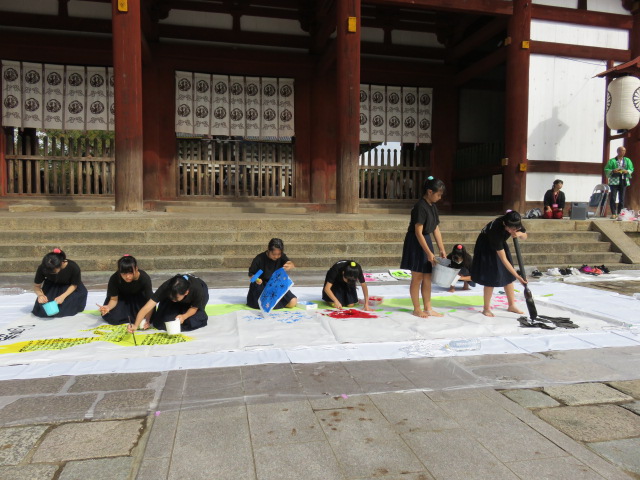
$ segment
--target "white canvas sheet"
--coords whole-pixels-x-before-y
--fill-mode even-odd
[[[360,142],[365,143],[369,143],[370,141],[371,130],[370,111],[370,98],[369,85],[361,84],[360,87]]]
[[[294,79],[280,78],[278,82],[279,85],[278,110],[279,123],[278,128],[278,134],[279,138],[292,138],[295,134],[294,126],[295,122],[294,114],[295,110],[294,101]]]
[[[23,127],[28,128],[42,128],[43,124],[43,75],[42,64],[36,63],[23,63]]]
[[[207,135],[210,133],[211,105],[211,75],[196,73],[194,76],[194,88],[195,101],[194,122],[194,134]]]
[[[229,77],[230,93],[230,102],[229,106],[230,114],[230,134],[233,136],[245,136],[245,94],[244,77],[236,76]]]
[[[402,143],[416,143],[418,139],[418,107],[417,88],[413,87],[402,87],[402,97],[403,101],[402,106]]]
[[[277,137],[278,133],[278,80],[275,78],[266,78],[262,78],[262,123],[261,138],[273,139]]]
[[[109,130],[108,115],[107,87],[108,83],[107,70],[103,67],[87,67],[87,119],[86,126],[87,130]]]
[[[44,115],[44,129],[63,129],[63,119],[64,113],[63,109],[64,97],[64,79],[65,77],[64,66],[60,65],[45,64],[44,69],[45,83],[43,100],[46,112]]]
[[[64,106],[65,113],[64,120],[64,128],[68,130],[80,130],[84,129],[86,117],[86,87],[85,68],[80,66],[66,66]]]
[[[262,110],[260,77],[246,77],[245,82],[245,108],[246,130],[246,135],[249,137],[260,137],[260,131]]]
[[[22,124],[22,92],[21,85],[22,81],[21,66],[19,62],[6,61],[2,60],[2,125],[7,126],[20,127]]]
[[[229,81],[228,76],[222,75],[212,75],[212,82],[213,87],[212,98],[212,109],[211,132],[212,135],[229,136]]]
[[[386,90],[384,86],[375,85],[371,85],[370,95],[371,101],[370,107],[371,127],[371,142],[387,142],[386,129]]]
[[[387,131],[386,142],[402,142],[402,87],[388,86],[386,90],[386,105],[387,127]]]
[[[419,101],[418,114],[418,143],[431,143],[432,141],[431,131],[432,115],[432,107],[433,89],[429,88],[420,88],[418,92]]]
[[[176,110],[175,123],[175,131],[181,133],[194,134],[193,112],[194,108],[193,83],[192,73],[187,72],[176,71],[175,77],[176,81],[176,101],[175,106]]]

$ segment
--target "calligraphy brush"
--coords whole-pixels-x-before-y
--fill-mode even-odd
[[[137,346],[137,342],[135,337],[135,333],[133,331],[132,334],[134,342],[134,346]],[[128,320],[130,325],[132,325],[131,319],[129,315],[128,316]]]
[[[535,321],[538,315],[536,307],[534,302],[532,293],[529,289],[527,283],[524,286],[524,294],[527,307],[531,321]],[[520,272],[521,277],[526,280],[526,275],[523,261],[520,249],[519,242],[517,238],[513,238],[513,241],[516,253],[519,266]]]

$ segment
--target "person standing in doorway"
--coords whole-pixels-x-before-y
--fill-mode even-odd
[[[623,147],[617,148],[617,156],[609,160],[604,169],[610,188],[610,198],[611,218],[616,219],[621,212],[624,206],[624,197],[626,188],[630,185],[631,176],[634,169],[631,160],[625,156],[627,150]],[[617,208],[616,207],[616,197],[618,197]]]

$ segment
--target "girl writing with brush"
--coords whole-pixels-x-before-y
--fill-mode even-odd
[[[476,241],[471,271],[471,279],[475,282],[484,286],[484,298],[483,315],[490,317],[495,316],[491,310],[490,305],[494,287],[503,287],[507,296],[508,304],[508,311],[519,314],[525,313],[515,306],[514,280],[517,280],[524,285],[528,282],[515,270],[507,241],[511,237],[521,239],[527,239],[527,233],[521,222],[521,216],[517,211],[511,211],[487,224],[480,233]]]

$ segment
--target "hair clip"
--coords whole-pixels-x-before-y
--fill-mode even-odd
[[[53,253],[58,254],[60,254],[62,251],[58,248],[54,248],[53,251]]]
[[[351,263],[350,261],[350,266],[352,267],[356,267],[357,263],[356,265],[356,262],[352,261]]]
[[[508,213],[513,212],[511,211],[513,210],[509,209],[505,211],[507,212],[505,213]]]
[[[462,250],[462,248],[463,248],[461,244],[458,244],[456,247],[457,250]]]
[[[188,275],[182,275],[183,278],[188,281],[189,279]]]
[[[432,176],[430,176],[426,179],[429,180],[434,180],[434,177]]]
[[[124,254],[123,257],[128,257],[131,255],[129,254]]]

